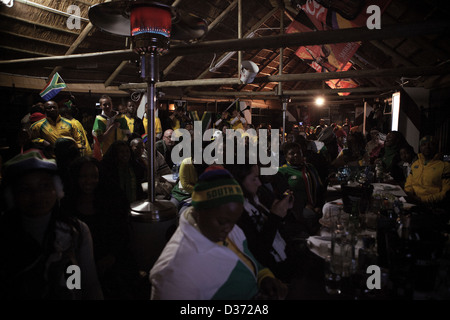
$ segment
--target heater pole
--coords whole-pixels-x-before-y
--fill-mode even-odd
[[[147,81],[147,126],[148,130],[147,135],[147,149],[148,171],[148,199],[152,204],[155,200],[155,143],[156,145],[154,130],[155,132],[155,108],[156,90],[155,85],[158,80],[158,53],[154,50],[149,51],[141,56],[141,62],[143,66],[142,70],[145,71],[140,75]]]

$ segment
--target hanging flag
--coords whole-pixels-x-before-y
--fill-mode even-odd
[[[331,3],[331,1],[318,1],[311,0],[307,1],[294,1],[299,12],[292,23],[286,28],[286,33],[320,31],[364,27],[370,15],[366,9],[369,5],[375,5],[380,8],[381,14],[388,6],[392,0],[369,0],[365,1],[357,0],[333,2],[334,6],[342,6],[340,10],[335,10],[331,7],[325,7],[322,3]],[[349,70],[352,66],[350,60],[360,47],[360,42],[346,42],[342,43],[304,46],[297,48],[296,55],[307,63],[317,72],[336,72]],[[358,83],[350,79],[331,79],[326,82],[328,86],[334,89],[341,88],[353,88],[358,87]],[[349,95],[349,93],[341,92],[338,95]],[[347,13],[344,17],[341,13]],[[351,2],[354,6],[349,6]],[[352,18],[350,21],[346,18]]]
[[[66,84],[65,83],[61,77],[58,72],[56,72],[49,83],[48,83],[40,93],[40,96],[46,101],[48,101],[57,95],[62,89],[66,88]]]

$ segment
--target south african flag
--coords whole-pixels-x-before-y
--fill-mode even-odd
[[[40,93],[40,96],[46,101],[50,100],[51,99],[57,95],[62,89],[66,88],[66,84],[65,83],[61,77],[58,72],[56,72],[49,83],[48,83]]]

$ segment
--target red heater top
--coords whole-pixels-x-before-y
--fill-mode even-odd
[[[89,8],[89,19],[91,23],[101,30],[113,34],[128,37],[146,39],[155,45],[155,41],[167,47],[169,39],[186,41],[197,40],[201,39],[206,33],[208,28],[205,20],[183,10],[159,3],[146,0],[122,0],[120,1],[112,1],[94,5]]]
[[[170,38],[172,23],[172,15],[170,11],[163,8],[156,7],[150,6],[137,6],[132,9],[130,15],[131,32],[131,36],[136,36],[142,34],[147,34],[158,35],[162,36],[166,38]]]

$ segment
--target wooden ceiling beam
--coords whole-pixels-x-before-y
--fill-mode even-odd
[[[19,76],[15,75],[8,75],[2,74],[0,77],[0,87],[21,88],[41,91],[46,85],[46,79],[42,78],[32,77]],[[106,87],[101,83],[66,83],[67,87],[63,91],[74,93],[78,92],[81,93],[104,94],[127,96],[130,94],[126,91],[121,90],[116,86],[112,86]]]
[[[5,34],[10,35],[16,38],[21,38],[33,41],[41,42],[46,44],[49,45],[61,46],[66,47],[70,47],[70,45],[65,43],[57,42],[43,39],[38,37],[21,34],[5,30],[0,30],[0,32]]]
[[[24,53],[29,54],[34,56],[39,55],[37,56],[42,56],[45,58],[53,58],[54,56],[47,53],[45,53],[34,51],[27,50],[9,46],[0,45],[0,49],[1,48],[8,50]],[[3,68],[2,67],[2,71],[4,71],[7,69]],[[25,58],[28,59],[37,59],[35,58]],[[26,67],[23,65],[21,65],[21,67]]]
[[[214,19],[214,20],[208,27],[208,31],[212,30],[219,23],[224,19],[226,15],[227,15],[236,7],[238,0],[234,0],[218,17]],[[183,56],[177,56],[163,71],[163,76],[167,76],[172,69],[183,59]]]
[[[381,41],[377,40],[373,41],[371,41],[372,45],[373,45],[382,51],[389,56],[394,60],[395,60],[399,63],[405,65],[403,66],[411,67],[416,66],[416,65],[393,49]]]
[[[40,9],[41,10],[52,13],[62,16],[67,17],[69,17],[73,14],[66,12],[62,11],[46,6],[41,4],[26,0],[15,0],[15,2],[17,2],[27,6],[29,6]],[[89,22],[89,19],[88,19],[84,17],[80,17],[80,21],[81,20],[85,22]]]
[[[369,69],[364,61],[360,60],[363,59],[366,61],[364,57],[357,54],[355,54],[350,60],[351,63],[363,70]],[[368,78],[370,79],[366,79],[373,85],[378,86],[383,86],[391,84],[386,79],[380,78]]]
[[[243,38],[245,39],[247,37],[253,32],[254,32],[262,25],[272,16],[276,13],[277,9],[278,8],[275,8],[268,13],[251,28],[248,32],[244,34]],[[204,78],[212,72],[209,71],[209,67],[201,73],[196,79],[200,79]],[[222,54],[217,60],[219,61],[224,58],[226,54]],[[237,51],[235,50],[228,50],[231,51]],[[240,42],[243,39],[239,39]]]
[[[126,67],[129,62],[129,60],[123,60],[119,65],[114,71],[108,78],[104,83],[105,87],[108,87],[117,76],[118,75],[119,75],[122,70]]]
[[[25,19],[20,17],[9,15],[5,13],[0,11],[0,16],[2,16],[13,20],[17,20],[19,22],[27,24],[33,25],[44,28],[54,31],[63,33],[67,33],[73,35],[78,36],[79,32],[77,32],[70,30],[66,28],[62,28],[49,25]]]
[[[252,83],[278,82],[297,81],[319,81],[333,79],[353,78],[390,77],[406,77],[432,75],[450,74],[450,65],[444,65],[435,67],[409,67],[390,69],[353,70],[337,72],[318,73],[314,72],[297,74],[285,74],[262,77],[256,77]],[[212,78],[210,79],[197,79],[191,80],[165,81],[156,83],[156,88],[173,87],[196,86],[231,85],[237,85],[242,84],[240,79],[232,78]],[[141,89],[147,88],[147,83],[132,83],[120,85],[119,88],[124,90]]]
[[[365,87],[351,88],[329,89],[319,89],[297,90],[283,90],[283,95],[294,96],[323,95],[336,95],[343,92],[356,93],[378,92],[381,93],[400,89],[400,86],[394,86],[392,87]],[[215,91],[190,91],[188,95],[195,96],[199,96],[240,97],[249,96],[247,97],[262,96],[277,96],[277,93],[274,91],[265,91],[261,92],[251,91],[235,91],[231,92]]]
[[[311,81],[335,79],[349,78],[394,77],[406,77],[427,75],[450,74],[450,65],[435,67],[431,66],[421,67],[408,67],[388,69],[353,70],[334,72],[319,73],[287,74],[262,77],[256,77],[253,82],[254,83],[276,82],[281,81]]]
[[[319,31],[300,33],[293,33],[253,38],[220,40],[177,45],[170,48],[168,55],[180,55],[195,54],[207,52],[220,52],[241,51],[265,48],[276,48],[283,47],[328,44],[361,41],[366,41],[397,38],[412,37],[427,34],[435,34],[448,33],[450,29],[450,23],[446,21],[431,21],[429,22],[413,23],[405,24],[387,25],[380,29],[371,30],[366,27],[354,28],[348,28],[335,30]]]

